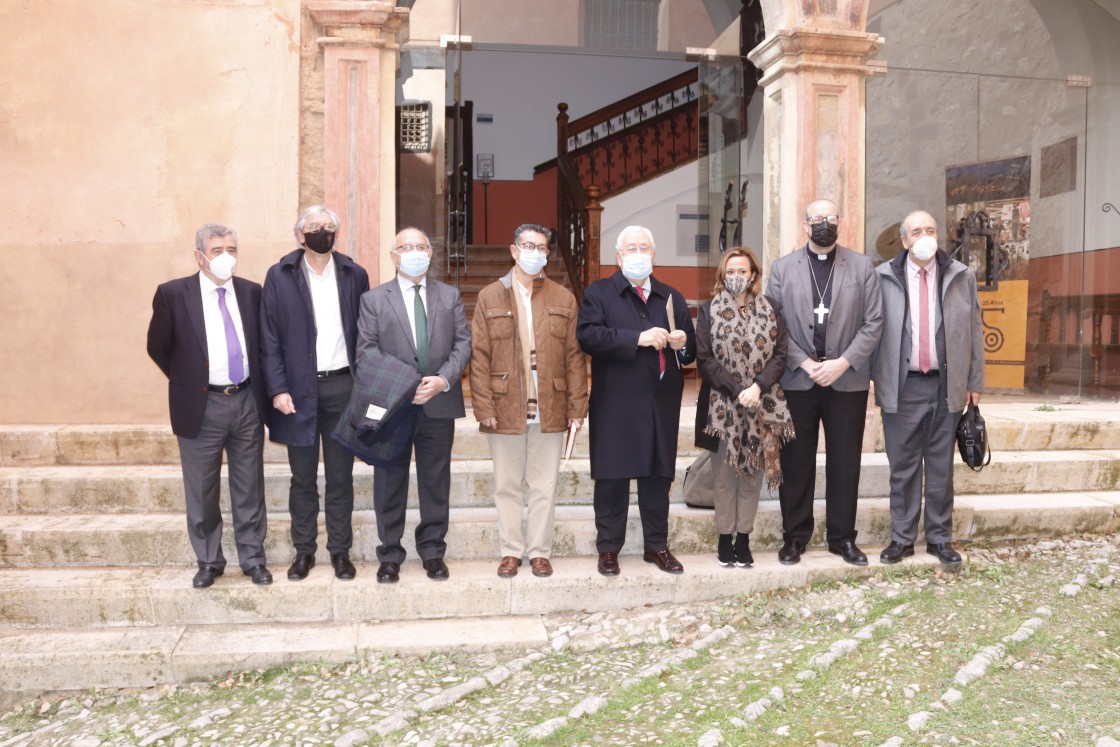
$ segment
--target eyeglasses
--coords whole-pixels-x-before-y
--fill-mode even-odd
[[[337,232],[337,225],[332,223],[306,223],[303,228],[303,233],[315,233],[321,230],[331,233]]]
[[[812,216],[806,219],[806,222],[811,226],[817,226],[826,222],[830,225],[838,225],[840,218],[836,215],[829,215],[827,216]]]
[[[627,256],[637,253],[648,254],[652,253],[654,246],[647,244],[626,244],[616,250],[622,255]]]
[[[522,250],[528,252],[538,252],[546,255],[549,251],[549,248],[547,244],[538,244],[530,242],[525,242],[517,245]]]
[[[423,243],[407,243],[395,247],[393,251],[398,254],[402,254],[414,251],[427,251],[431,248],[429,244]]]

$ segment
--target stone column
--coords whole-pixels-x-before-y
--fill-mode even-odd
[[[837,202],[843,217],[839,239],[840,243],[858,251],[864,251],[865,164],[865,80],[872,74],[885,72],[885,65],[871,60],[884,40],[877,35],[863,32],[866,14],[863,1],[850,0],[837,10],[836,3],[794,3],[782,0],[782,13],[767,14],[767,20],[793,26],[777,27],[747,56],[762,72],[764,103],[765,200],[763,210],[764,266],[799,247],[805,241],[801,227],[804,207],[815,198],[827,198]],[[834,12],[813,9],[830,7]]]
[[[325,32],[318,40],[324,55],[324,203],[341,214],[343,223],[336,246],[368,270],[372,286],[394,274],[388,252],[384,250],[395,233],[396,142],[395,137],[395,83],[400,46],[408,35],[408,9],[375,0],[307,0],[306,6],[313,19]]]

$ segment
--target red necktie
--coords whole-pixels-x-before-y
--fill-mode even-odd
[[[659,375],[663,377],[666,367],[665,354],[663,349],[658,351],[659,357]],[[639,296],[643,303],[647,303],[647,297],[644,288],[637,286],[633,286],[635,291]]]
[[[929,318],[928,306],[929,296],[927,278],[927,271],[924,267],[919,269],[919,358],[918,363],[921,373],[927,373],[931,368],[930,359]]]

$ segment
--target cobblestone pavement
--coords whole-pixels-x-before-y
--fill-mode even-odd
[[[548,615],[549,644],[537,650],[407,657],[367,657],[342,666],[305,665],[237,675],[226,680],[138,691],[95,691],[46,695],[0,718],[0,747],[134,745],[287,745],[501,745],[785,745],[898,747],[905,744],[1009,746],[1063,744],[1120,747],[1120,603],[1114,582],[1120,574],[1120,537],[1039,541],[1014,547],[973,548],[961,573],[894,565],[865,580],[730,599],[717,604],[649,607],[618,613]]]

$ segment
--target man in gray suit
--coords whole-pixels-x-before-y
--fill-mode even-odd
[[[925,211],[915,211],[900,224],[904,252],[877,268],[884,300],[884,325],[880,345],[871,365],[877,403],[882,410],[885,443],[890,469],[891,543],[880,555],[880,562],[891,565],[913,555],[922,503],[924,473],[926,551],[948,566],[960,565],[961,557],[952,547],[953,469],[955,430],[967,403],[979,404],[984,384],[984,355],[982,322],[975,277],[968,267],[938,250],[936,221]]]
[[[357,366],[360,377],[364,365],[374,365],[375,352],[392,356],[416,368],[422,377],[411,402],[419,407],[407,451],[415,453],[421,523],[415,529],[416,548],[429,578],[444,580],[450,576],[444,560],[449,513],[450,462],[454,433],[454,419],[465,416],[461,377],[471,355],[471,337],[458,289],[426,277],[433,252],[427,236],[416,228],[406,228],[396,235],[391,252],[397,276],[362,295],[358,327]],[[380,543],[377,552],[380,565],[377,576],[379,583],[396,583],[406,554],[402,544],[410,474],[374,467],[374,503]]]
[[[808,244],[772,263],[766,295],[778,304],[788,335],[787,364],[781,381],[795,429],[795,438],[783,446],[781,456],[783,482],[778,492],[783,516],[784,542],[778,554],[781,564],[797,564],[814,531],[813,509],[818,433],[823,422],[826,447],[826,538],[829,551],[853,565],[867,565],[866,557],[856,544],[855,522],[862,444],[870,378],[870,359],[879,341],[882,322],[882,293],[870,258],[837,244],[840,219],[835,202],[820,199],[807,205],[803,227]]]

